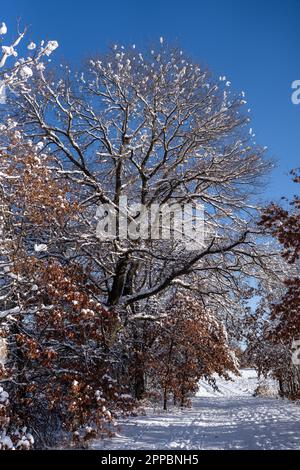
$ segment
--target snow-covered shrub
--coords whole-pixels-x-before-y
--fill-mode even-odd
[[[3,417],[9,419],[9,431],[3,427],[3,449],[12,445],[16,449],[29,449],[33,444],[33,437],[25,430],[34,428],[34,438],[38,447],[53,446],[64,437],[71,440],[73,435],[77,445],[96,435],[111,433],[114,418],[120,413],[133,407],[133,401],[125,396],[127,391],[126,384],[114,379],[115,358],[110,352],[110,346],[118,321],[117,314],[104,308],[100,300],[100,290],[91,281],[90,266],[83,266],[74,259],[66,263],[56,256],[67,225],[77,223],[77,206],[69,195],[69,188],[65,181],[59,180],[51,158],[45,153],[40,153],[41,146],[27,141],[9,121],[3,128],[2,141],[6,142],[6,149],[0,151],[3,172],[0,177],[5,196],[5,205],[1,206],[4,215],[3,232],[3,264],[1,272],[5,304],[0,314],[2,331],[8,345],[7,355],[0,379],[7,379],[7,391],[1,390],[0,401],[3,405]],[[8,414],[6,403],[8,391],[11,398]]]
[[[172,402],[181,406],[189,406],[191,396],[198,390],[198,383],[201,378],[210,379],[215,372],[221,376],[228,377],[228,372],[238,373],[237,362],[230,348],[224,327],[213,311],[205,311],[195,297],[178,292],[168,305],[169,315],[162,318],[159,324],[146,326],[145,341],[149,341],[149,348],[144,353],[146,365],[145,374],[155,391],[159,391],[165,410],[170,397]]]
[[[263,210],[260,225],[264,230],[264,234],[275,237],[281,245],[281,263],[282,269],[275,279],[269,277],[261,284],[259,292],[261,300],[256,313],[248,323],[250,333],[246,353],[253,365],[257,368],[259,375],[266,377],[271,376],[278,383],[280,396],[295,399],[300,399],[300,378],[299,355],[297,347],[300,325],[300,273],[299,269],[300,251],[300,198],[298,193],[292,200],[288,209],[273,203]],[[292,176],[295,183],[300,183],[300,175],[299,170],[292,171]]]
[[[278,395],[278,386],[276,387],[277,386],[273,383],[269,383],[266,381],[267,382],[260,383],[254,391],[254,396],[269,397],[279,396]]]
[[[34,439],[31,433],[27,431],[27,427],[19,428],[17,427],[18,421],[17,419],[15,420],[12,414],[12,408],[10,405],[9,396],[8,392],[4,390],[2,386],[0,386],[0,450],[28,450],[32,448],[34,444]]]

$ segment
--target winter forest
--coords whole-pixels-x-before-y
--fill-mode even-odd
[[[84,58],[76,65],[59,59],[60,44],[55,40],[31,39],[30,28],[17,23],[16,33],[0,22],[0,238],[0,450],[58,449],[120,446],[114,439],[132,419],[150,419],[147,410],[161,417],[188,416],[198,406],[201,412],[201,390],[209,390],[212,397],[245,379],[245,371],[252,371],[257,381],[248,400],[276,407],[287,407],[299,440],[300,358],[300,193],[287,197],[283,189],[281,202],[272,202],[262,194],[276,163],[266,147],[256,141],[245,92],[237,90],[226,76],[219,76],[179,46],[161,36],[140,44],[111,44],[104,53]],[[197,203],[203,207],[203,241],[191,249],[177,236],[174,222],[168,236],[142,236],[141,207],[149,208]],[[135,236],[102,237],[97,228],[108,214],[101,206],[114,209],[118,228],[121,214],[134,228]],[[290,179],[300,184],[299,169],[290,167]],[[124,213],[121,202],[125,196],[129,205]],[[190,446],[201,446],[196,437]],[[300,440],[292,444],[300,449]]]

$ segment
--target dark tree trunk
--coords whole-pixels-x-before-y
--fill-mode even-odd
[[[163,410],[166,411],[167,411],[167,404],[168,398],[167,387],[164,388],[163,403]]]
[[[128,266],[128,259],[126,255],[125,257],[121,257],[116,264],[114,280],[108,297],[108,305],[111,306],[116,305],[121,297],[122,296],[125,283],[126,274]]]
[[[138,369],[135,376],[135,397],[137,400],[141,400],[143,397],[145,390],[145,386],[144,373],[142,367],[139,371]]]

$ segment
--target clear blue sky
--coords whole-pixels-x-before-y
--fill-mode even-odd
[[[167,0],[115,0],[111,1],[93,0],[53,0],[46,2],[35,0],[12,0],[1,4],[0,21],[5,21],[11,32],[16,26],[16,18],[21,17],[23,22],[30,26],[27,40],[54,39],[58,40],[60,47],[56,54],[71,61],[77,61],[96,51],[104,50],[111,42],[144,44],[161,36],[170,41],[177,40],[187,52],[202,63],[207,64],[217,76],[226,75],[236,90],[244,90],[251,110],[252,123],[258,142],[269,147],[269,153],[278,161],[278,167],[273,173],[264,197],[277,200],[282,195],[292,195],[296,190],[288,175],[289,170],[300,165],[300,106],[291,104],[291,83],[300,77],[300,0]]]

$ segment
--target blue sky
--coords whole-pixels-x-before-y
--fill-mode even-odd
[[[296,79],[300,80],[300,60],[299,56],[300,36],[300,0],[214,0],[179,0],[122,0],[105,1],[99,0],[52,0],[46,3],[35,0],[12,0],[1,5],[0,21],[5,21],[12,33],[18,17],[29,26],[28,40],[57,39],[61,48],[55,53],[60,57],[76,62],[96,51],[102,51],[113,42],[124,43],[135,43],[141,46],[162,36],[168,41],[176,40],[196,60],[209,66],[216,75],[226,75],[236,90],[244,90],[251,110],[252,125],[259,143],[268,146],[270,155],[276,159],[278,167],[273,173],[262,197],[277,200],[283,195],[293,195],[297,188],[290,181],[289,170],[300,165],[300,105],[296,106],[291,103],[291,83]]]

